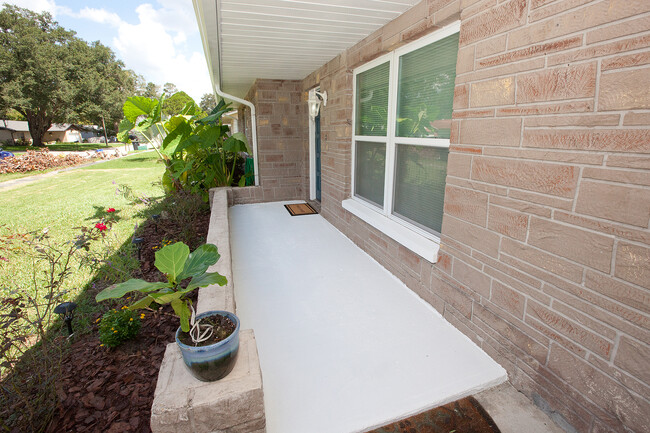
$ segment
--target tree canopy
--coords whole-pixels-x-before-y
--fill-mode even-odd
[[[178,91],[168,98],[164,100],[162,110],[163,114],[170,116],[174,116],[180,114],[186,104],[190,102],[195,104],[195,101],[188,95],[182,91]]]
[[[217,104],[216,99],[214,93],[205,93],[201,98],[201,100],[199,104],[200,107],[204,112],[209,113],[215,108]]]
[[[121,108],[128,95],[133,94],[135,88],[133,77],[116,58],[112,50],[98,42],[88,43],[75,36],[75,32],[64,29],[47,13],[39,14],[26,9],[6,4],[0,12],[0,107],[14,109],[27,119],[34,144],[41,145],[43,136],[53,123],[71,122],[100,124],[103,115],[107,125],[116,124],[123,116]]]

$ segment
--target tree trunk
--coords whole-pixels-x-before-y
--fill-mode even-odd
[[[26,112],[26,116],[28,123],[30,134],[32,138],[32,145],[37,146],[43,146],[43,138],[45,134],[51,126],[51,119],[47,118],[44,114],[39,112],[35,113]]]

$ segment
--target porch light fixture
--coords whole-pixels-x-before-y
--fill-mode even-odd
[[[309,114],[312,119],[314,119],[318,116],[320,108],[321,103],[321,99],[324,106],[328,105],[327,104],[327,92],[319,92],[315,90],[309,92],[308,106],[309,108]]]

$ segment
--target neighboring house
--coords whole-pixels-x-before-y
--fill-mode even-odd
[[[91,125],[78,125],[65,123],[63,124],[53,124],[43,137],[42,142],[81,142],[90,137],[98,136],[100,130],[97,126]],[[32,141],[27,121],[0,120],[0,141],[10,140],[17,140]]]
[[[245,5],[225,1],[194,0],[212,80],[218,94],[225,92],[253,103],[256,116],[243,104],[239,115],[255,148],[258,187],[235,190],[235,203],[298,199],[319,200],[323,216],[401,280],[508,370],[510,382],[546,411],[565,429],[578,432],[648,431],[650,415],[650,2],[639,0],[491,0],[313,1],[251,0]],[[315,92],[328,93],[317,117],[309,115],[308,99],[325,99]]]

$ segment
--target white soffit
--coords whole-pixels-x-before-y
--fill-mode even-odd
[[[197,14],[214,83],[221,83],[221,90],[242,98],[257,78],[274,79],[302,79],[343,51],[411,8],[421,0],[194,0]],[[216,17],[210,15],[216,12]]]

